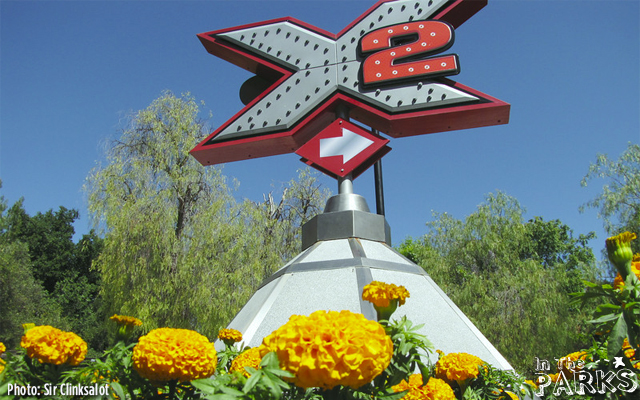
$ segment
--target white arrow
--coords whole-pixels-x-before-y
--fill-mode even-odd
[[[343,164],[345,164],[375,142],[371,140],[361,136],[345,128],[342,128],[342,136],[338,137],[324,139],[320,139],[320,158],[326,157],[343,155]]]

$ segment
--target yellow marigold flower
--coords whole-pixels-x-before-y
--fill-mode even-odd
[[[227,344],[232,345],[233,343],[242,341],[242,333],[234,329],[221,329],[218,334],[218,339],[222,340],[225,344]]]
[[[434,400],[455,400],[456,398],[453,390],[450,385],[443,380],[437,378],[431,377],[427,383],[423,388],[427,393],[427,399]]]
[[[519,400],[519,397],[515,394],[509,391],[505,391],[504,394],[504,396],[501,396],[500,399],[511,400]]]
[[[375,306],[384,308],[389,306],[391,300],[398,300],[399,306],[403,305],[408,297],[410,297],[409,292],[404,287],[377,281],[373,281],[363,288],[362,299],[373,303]]]
[[[421,374],[413,374],[409,376],[409,381],[403,380],[398,384],[391,388],[396,392],[400,392],[406,390],[410,390],[413,388],[418,388],[422,386],[423,382]],[[405,396],[403,399],[410,399]]]
[[[134,368],[139,375],[149,380],[162,382],[174,380],[188,381],[210,377],[214,372],[217,362],[217,354],[213,344],[204,336],[192,330],[168,328],[161,328],[150,331],[147,335],[140,337],[138,344],[134,347],[132,359]]]
[[[1,342],[0,343],[0,355],[6,351],[6,349],[5,345]],[[0,374],[4,369],[4,364],[5,364],[4,360],[0,359]]]
[[[570,377],[576,372],[580,371],[584,366],[584,361],[586,360],[587,354],[586,352],[578,351],[561,358],[558,364],[558,371],[564,372],[565,376]]]
[[[538,389],[538,384],[532,380],[525,380],[525,383],[531,386],[534,390]]]
[[[636,351],[630,344],[628,338],[624,338],[623,344],[622,348],[625,355],[630,361],[636,361],[635,358]]]
[[[378,322],[366,320],[363,315],[345,311],[325,311],[319,310],[308,316],[292,315],[288,322],[263,339],[263,344],[260,348],[262,358],[270,351],[276,352],[281,368],[294,374],[293,383],[302,388],[319,387],[325,389],[330,389],[338,385],[348,386],[355,389],[371,381],[386,369],[390,362],[393,352],[393,342]]]
[[[260,347],[255,347],[247,350],[237,356],[232,362],[230,369],[231,372],[236,371],[242,373],[246,377],[250,376],[249,372],[244,367],[251,367],[257,369],[259,368],[259,365],[262,359],[260,355]]]
[[[631,248],[630,242],[636,239],[637,237],[635,233],[625,232],[618,235],[606,239],[606,246],[609,259],[621,275],[624,281],[629,273],[631,273],[630,268],[630,264],[633,259],[633,252]]]
[[[561,377],[560,373],[556,373],[554,374],[548,374],[549,378],[550,378],[551,382],[557,383],[561,378]],[[539,379],[545,379],[541,377],[540,377]],[[541,381],[540,383],[542,383]]]
[[[33,359],[37,359],[40,363],[46,363],[58,365],[65,364],[75,366],[84,360],[87,350],[87,346],[86,342],[73,332],[65,332],[50,326],[37,326],[28,330],[22,338],[20,343],[21,347],[25,348],[29,357]]]
[[[438,360],[435,367],[435,376],[448,382],[456,381],[456,382],[460,383],[478,376],[479,372],[479,368],[478,367],[484,363],[479,357],[466,353],[449,353]]]
[[[409,377],[409,382],[404,380],[399,384],[392,387],[395,392],[400,392],[406,390],[410,391],[401,399],[406,400],[455,400],[456,398],[453,389],[443,380],[436,378],[430,378],[427,384],[423,386],[422,375],[420,374],[414,374]]]
[[[373,304],[376,311],[378,320],[388,320],[397,307],[403,305],[409,296],[409,292],[404,287],[377,281],[373,281],[363,288],[362,299],[370,302]]]
[[[137,326],[141,326],[143,322],[139,319],[134,317],[114,314],[110,319],[114,321],[119,325],[124,326],[128,326],[132,327]]]

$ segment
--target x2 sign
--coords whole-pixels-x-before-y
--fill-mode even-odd
[[[296,152],[337,120],[336,111],[347,109],[349,118],[394,138],[508,123],[510,105],[504,102],[446,78],[460,71],[458,55],[445,53],[454,44],[454,30],[486,5],[486,0],[396,0],[379,1],[340,32],[333,34],[293,18],[288,17],[204,33],[197,35],[208,52],[256,74],[262,85],[254,98],[248,97],[246,106],[193,149],[191,153],[201,164],[207,165]]]

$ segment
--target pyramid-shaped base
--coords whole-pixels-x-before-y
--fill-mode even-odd
[[[352,237],[318,241],[306,249],[278,271],[264,283],[228,326],[242,332],[245,344],[252,347],[260,345],[263,338],[288,321],[291,314],[308,315],[317,310],[348,310],[359,313],[370,319],[375,319],[375,311],[370,303],[361,300],[362,288],[373,280],[402,285],[410,292],[410,298],[393,315],[392,320],[406,315],[415,325],[424,324],[420,331],[439,349],[445,352],[466,352],[477,356],[496,367],[503,369],[513,369],[507,361],[435,283],[422,268],[408,260],[384,242]],[[437,354],[433,354],[433,361],[437,360]]]

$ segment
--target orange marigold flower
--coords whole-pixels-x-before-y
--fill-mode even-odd
[[[409,377],[409,382],[404,380],[399,384],[392,387],[395,392],[408,391],[402,399],[405,400],[455,400],[456,398],[453,389],[443,380],[436,378],[430,378],[426,385],[423,385],[422,376],[421,374],[414,374]]]
[[[86,342],[73,332],[65,332],[50,326],[35,326],[27,331],[22,337],[20,345],[25,348],[29,357],[33,359],[37,359],[40,363],[46,363],[58,365],[65,364],[75,366],[84,360],[87,352],[87,346]]]
[[[435,369],[435,376],[448,382],[455,381],[459,383],[477,377],[479,373],[479,369],[478,367],[484,363],[479,357],[466,353],[449,353],[438,360]]]
[[[371,302],[377,307],[385,308],[389,307],[391,300],[397,300],[399,305],[404,305],[406,298],[410,297],[409,292],[403,286],[399,286],[378,281],[373,281],[363,288],[362,299]]]
[[[6,349],[5,345],[1,342],[0,343],[0,355],[6,351]],[[4,360],[0,359],[0,374],[4,369],[4,364],[5,364]]]
[[[504,392],[505,396],[502,396],[501,399],[509,400],[519,400],[519,397],[515,394],[509,391],[506,391]]]
[[[561,375],[560,373],[556,373],[554,374],[550,374],[548,375],[551,381],[552,382],[556,383],[561,379]],[[543,377],[539,377],[539,379],[544,379]],[[542,383],[541,381],[540,383]]]
[[[124,326],[134,327],[135,326],[141,326],[143,322],[139,319],[134,317],[114,314],[110,319],[114,321],[119,325]]]
[[[134,347],[132,359],[134,368],[140,376],[149,380],[162,382],[176,380],[183,382],[210,377],[214,372],[217,362],[217,354],[213,344],[204,336],[194,331],[186,329],[161,328],[150,331],[147,335],[140,337],[138,344]]]
[[[263,339],[263,344],[260,348],[262,358],[270,351],[276,352],[282,368],[294,374],[293,383],[301,388],[319,387],[325,389],[330,389],[338,385],[348,386],[355,389],[371,381],[386,369],[390,362],[393,352],[393,343],[379,322],[367,320],[363,315],[345,311],[325,311],[319,310],[308,316],[292,315],[288,322]]]
[[[584,362],[587,356],[587,352],[579,351],[567,355],[559,360],[558,367],[558,372],[562,371],[567,377],[571,377],[575,373],[581,370],[584,366]]]
[[[253,347],[245,351],[237,356],[232,362],[230,369],[231,372],[236,371],[242,373],[245,377],[249,377],[250,373],[244,367],[250,367],[258,369],[262,359],[260,353],[260,347]]]
[[[455,400],[456,398],[453,390],[450,385],[443,380],[437,378],[431,377],[425,386],[423,387],[427,393],[427,398],[431,400]]]
[[[421,374],[413,374],[409,376],[409,381],[403,380],[398,384],[391,388],[396,392],[400,392],[406,390],[410,390],[413,388],[418,388],[422,386],[423,382]],[[404,399],[410,399],[405,396]]]
[[[628,338],[624,338],[622,349],[626,357],[632,361],[635,361],[635,357],[636,351],[630,344]]]
[[[219,339],[226,343],[227,342],[233,343],[242,341],[242,333],[234,329],[221,329],[218,334],[218,339]]]

